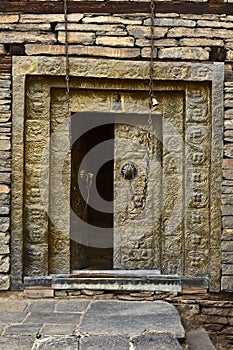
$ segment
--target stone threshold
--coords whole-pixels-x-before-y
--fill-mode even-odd
[[[23,287],[47,286],[55,290],[73,290],[88,289],[95,290],[118,291],[152,291],[175,292],[182,292],[183,289],[197,289],[199,288],[208,289],[209,282],[208,278],[188,278],[175,275],[159,275],[158,271],[144,270],[131,270],[127,271],[117,270],[104,270],[100,271],[94,270],[83,270],[79,271],[75,271],[71,274],[45,276],[31,277],[25,277],[24,280]]]

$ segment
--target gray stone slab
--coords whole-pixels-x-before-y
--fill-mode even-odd
[[[53,312],[55,308],[56,301],[33,301],[33,302],[29,304],[28,309],[29,312],[44,312],[46,313]]]
[[[189,347],[189,350],[197,350],[195,349],[202,350],[216,350],[216,349],[210,339],[208,334],[206,330],[202,328],[196,330],[188,332],[186,336],[186,341]]]
[[[116,336],[94,336],[84,337],[80,339],[80,346],[79,350],[110,350],[108,349],[115,350],[129,350],[129,338],[125,336],[125,337],[118,335]]]
[[[65,301],[60,301],[56,303],[55,310],[57,312],[62,312],[79,313],[85,311],[87,307],[90,302],[89,301],[73,300],[69,300]]]
[[[36,350],[79,350],[79,338],[77,337],[48,337],[37,341],[37,345],[35,349]]]
[[[78,324],[80,321],[81,314],[75,313],[48,313],[34,312],[30,314],[29,314],[26,319],[25,318],[24,324],[40,324],[38,323],[47,324]]]
[[[19,323],[23,321],[26,315],[26,313],[24,312],[0,312],[0,323]]]
[[[23,336],[19,337],[7,336],[0,336],[0,350],[31,350],[33,345],[35,341],[35,338],[31,336]]]
[[[177,340],[170,334],[166,333],[160,333],[162,334],[157,333],[159,334],[144,334],[140,336],[133,338],[132,341],[135,350],[182,350],[182,348]],[[196,350],[199,349],[200,348],[196,348]]]
[[[76,325],[64,324],[53,324],[55,325],[49,324],[44,324],[40,332],[41,335],[73,335],[75,331],[76,327]]]
[[[16,325],[12,325],[7,327],[4,331],[4,335],[26,335],[30,336],[35,335],[40,333],[40,330],[42,326],[42,324],[20,324]]]
[[[91,306],[83,317],[79,331],[93,334],[114,335],[119,334],[123,335],[127,334],[132,335],[141,335],[144,331],[165,332],[170,333],[179,338],[183,338],[185,334],[179,315],[175,307],[170,304],[163,302],[142,302],[106,301],[96,301],[91,304]]]
[[[22,312],[26,310],[28,303],[28,302],[21,300],[19,301],[15,300],[11,300],[7,299],[5,301],[1,301],[0,304],[0,313],[5,312]]]

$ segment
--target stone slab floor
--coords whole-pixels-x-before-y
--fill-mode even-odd
[[[107,301],[70,299],[36,300],[29,299],[23,300],[15,300],[0,298],[0,350],[97,350],[178,350],[182,349],[177,339],[184,338],[185,333],[178,314],[175,308],[166,302],[156,301],[152,302],[146,301]]]

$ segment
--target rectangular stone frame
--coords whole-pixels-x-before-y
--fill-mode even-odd
[[[223,138],[223,97],[224,63],[203,64],[203,63],[155,62],[155,81],[167,81],[207,82],[211,83],[212,89],[212,126],[211,147],[210,212],[210,236],[209,245],[210,261],[209,265],[210,287],[210,291],[220,291],[221,243],[221,193],[222,171],[221,164],[222,160]],[[65,58],[57,57],[18,57],[13,57],[13,135],[12,158],[12,209],[11,220],[12,236],[11,240],[12,262],[11,278],[12,282],[12,289],[19,289],[23,287],[23,253],[24,249],[23,234],[24,211],[23,206],[24,182],[24,148],[25,126],[25,98],[26,78],[31,75],[38,76],[65,76]],[[102,60],[82,58],[70,58],[70,76],[77,77],[102,78],[121,79],[148,80],[149,74],[149,65],[147,61],[136,61],[105,59]]]

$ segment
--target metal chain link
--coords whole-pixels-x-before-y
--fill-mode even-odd
[[[66,99],[68,112],[67,113],[69,118],[70,116],[70,88],[69,69],[69,54],[68,35],[68,13],[67,4],[67,0],[63,0],[64,9],[64,13],[65,31],[65,52],[66,62],[65,66],[66,66],[65,70],[66,76],[65,75],[66,85]]]
[[[150,30],[150,64],[149,87],[149,107],[148,118],[147,123],[148,123],[147,127],[146,150],[146,164],[145,179],[143,191],[143,199],[145,202],[147,197],[148,191],[148,185],[150,170],[150,154],[151,134],[153,130],[153,123],[152,116],[153,108],[154,86],[153,80],[154,78],[154,31],[155,5],[154,0],[151,0],[150,7],[151,12]],[[69,56],[68,33],[68,17],[67,0],[63,0],[64,10],[65,32],[65,45],[66,67],[66,102],[67,100],[68,117],[70,117],[70,89],[69,66]],[[130,181],[130,190],[132,197],[133,202],[135,202],[135,196],[133,188],[131,181]]]
[[[151,135],[153,131],[153,123],[152,116],[153,110],[154,88],[154,81],[153,83],[154,75],[154,48],[155,50],[154,42],[155,32],[154,34],[155,14],[155,5],[154,0],[151,0],[150,5],[150,11],[151,9],[150,16],[150,62],[149,85],[149,109],[147,121],[147,126],[146,149],[146,162],[145,177],[142,201],[143,199],[143,205],[145,205],[148,193],[148,186],[150,171],[150,151],[151,139]],[[131,199],[135,207],[137,206],[135,197],[135,193],[132,182],[133,181],[129,180],[129,188],[131,195]]]
[[[153,78],[154,80],[154,27],[155,19],[154,21],[155,13],[155,4],[153,0],[151,0],[150,7],[151,11],[150,34],[150,50],[151,48],[150,55],[150,67],[149,88],[149,104],[148,121],[147,119],[148,125],[147,138],[146,159],[146,166],[145,183],[143,193],[145,198],[146,198],[148,189],[148,185],[150,169],[150,153],[151,135],[153,131],[153,122],[152,117],[153,109],[154,87]]]

